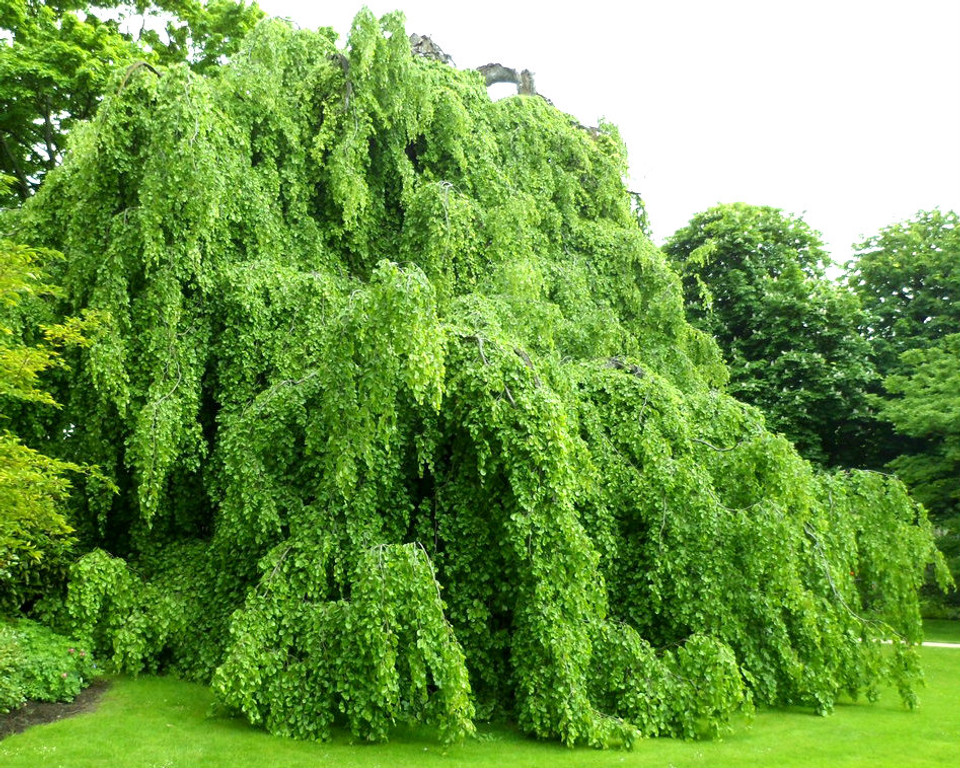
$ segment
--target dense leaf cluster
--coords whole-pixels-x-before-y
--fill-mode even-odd
[[[58,404],[41,385],[41,375],[62,365],[61,348],[66,345],[87,343],[82,332],[96,329],[96,316],[88,313],[84,320],[74,318],[58,324],[40,324],[39,319],[51,320],[43,310],[43,300],[56,292],[46,281],[40,263],[56,256],[0,238],[0,511],[0,614],[11,613],[32,602],[62,579],[75,539],[62,505],[71,487],[71,473],[89,471],[75,463],[55,459],[26,445],[22,436],[10,431],[12,416],[31,404],[51,408]]]
[[[911,219],[889,226],[857,246],[856,258],[847,264],[847,275],[850,286],[858,295],[868,313],[865,334],[873,345],[880,371],[885,375],[894,371],[903,352],[933,344],[960,329],[960,216],[953,211],[943,212],[936,209],[919,213]]]
[[[829,259],[817,234],[806,223],[775,208],[738,203],[716,206],[698,215],[672,236],[664,248],[682,276],[690,321],[716,338],[731,369],[731,394],[763,410],[772,429],[784,432],[806,459],[832,467],[870,467],[872,457],[861,448],[874,416],[867,404],[868,391],[877,387],[879,378],[872,364],[870,344],[858,332],[867,322],[855,296],[824,276]]]
[[[77,641],[54,633],[48,628],[28,619],[21,619],[14,621],[0,620],[0,715],[19,707],[26,701],[69,701],[74,699],[96,674],[97,666],[89,652]]]
[[[0,206],[22,201],[35,191],[46,174],[61,162],[71,128],[94,116],[117,67],[139,61],[168,65],[185,61],[198,71],[210,71],[239,49],[242,38],[264,14],[255,4],[248,5],[242,0],[136,0],[127,4],[109,0],[56,0],[0,0],[0,172],[12,176],[16,182],[11,190],[0,189]]]
[[[927,508],[937,529],[938,544],[949,559],[955,581],[960,574],[960,427],[960,343],[960,218],[955,211],[920,211],[912,218],[885,228],[858,246],[856,259],[846,264],[849,286],[858,294],[867,312],[862,332],[869,342],[878,369],[884,378],[884,395],[875,401],[881,417],[890,423],[885,430],[876,430],[875,439],[881,449],[877,451]],[[955,605],[960,597],[955,591],[951,600]]]
[[[892,460],[889,465],[909,486],[914,497],[929,509],[938,533],[938,545],[947,557],[955,582],[960,574],[960,420],[960,334],[950,334],[926,348],[906,350],[901,356],[897,372],[889,375],[883,383],[889,395],[880,404],[880,414],[892,423],[896,431],[910,440],[904,452]],[[954,593],[952,600],[955,605],[960,595]]]
[[[436,721],[445,739],[468,734],[474,717],[511,716],[529,733],[574,743],[631,744],[641,735],[715,733],[751,701],[809,704],[827,712],[841,692],[874,694],[881,680],[894,678],[911,701],[919,627],[915,589],[934,554],[927,520],[894,480],[866,473],[819,475],[753,410],[723,392],[726,372],[714,341],[685,321],[680,281],[639,227],[623,184],[625,152],[612,125],[592,134],[536,96],[490,101],[480,75],[412,56],[400,16],[361,13],[343,50],[331,31],[295,31],[277,21],[259,25],[233,64],[208,79],[183,66],[128,72],[90,125],[74,130],[70,161],[52,175],[19,217],[22,236],[62,250],[67,257],[59,274],[68,313],[96,309],[110,325],[75,356],[61,392],[62,414],[43,416],[50,453],[99,465],[120,492],[91,477],[74,499],[73,524],[91,552],[75,565],[65,601],[47,609],[122,669],[173,669],[212,681],[223,701],[275,733],[321,738],[341,719],[361,738],[381,739],[398,720]],[[878,642],[894,632],[904,641],[888,659]]]

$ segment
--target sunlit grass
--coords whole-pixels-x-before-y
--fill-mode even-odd
[[[587,749],[570,750],[556,744],[533,741],[506,727],[481,727],[479,738],[457,746],[443,747],[426,731],[401,731],[386,745],[352,745],[346,733],[327,743],[298,742],[269,736],[239,720],[214,713],[210,689],[168,678],[118,679],[96,712],[33,729],[0,742],[0,766],[7,768],[79,768],[102,766],[125,768],[256,766],[260,768],[310,766],[364,767],[449,766],[650,766],[683,768],[687,766],[805,766],[900,768],[960,765],[960,650],[927,648],[922,650],[928,685],[921,693],[921,708],[911,713],[902,708],[894,691],[886,691],[879,703],[841,704],[832,716],[821,718],[801,709],[760,711],[751,724],[741,723],[734,734],[719,742],[681,742],[663,739],[641,742],[633,752],[600,752]]]

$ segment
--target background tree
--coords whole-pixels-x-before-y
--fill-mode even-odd
[[[949,557],[954,574],[960,572],[960,445],[960,334],[952,334],[930,346],[907,351],[901,355],[898,372],[885,378],[884,387],[890,395],[882,400],[880,415],[892,423],[897,432],[919,440],[918,450],[895,457],[888,466],[909,486],[915,497],[929,509],[941,528],[940,546]]]
[[[126,4],[72,0],[50,3],[33,0],[0,0],[0,35],[9,40],[0,46],[0,172],[15,177],[16,184],[0,198],[0,205],[14,206],[34,192],[48,171],[60,163],[71,127],[93,116],[116,67],[138,60],[167,65],[185,60],[199,71],[207,70],[236,51],[243,37],[263,15],[255,4],[222,0],[204,3],[193,0],[163,0]]]
[[[860,334],[870,343],[871,354],[880,375],[885,377],[902,371],[901,355],[908,350],[925,348],[960,330],[960,230],[957,213],[935,210],[919,213],[912,219],[892,225],[856,247],[856,257],[845,265],[848,285],[858,294],[865,311]],[[869,452],[884,464],[903,454],[920,454],[923,448],[915,437],[895,429],[888,423],[878,422],[868,438]]]
[[[682,275],[687,311],[692,323],[716,338],[730,367],[730,392],[764,411],[771,428],[784,433],[805,457],[818,463],[836,466],[863,466],[869,462],[861,450],[862,437],[870,419],[866,395],[877,380],[866,344],[857,333],[863,319],[856,298],[824,277],[828,259],[817,234],[806,223],[775,208],[737,204],[717,206],[696,216],[670,238],[664,248]]]
[[[960,217],[953,211],[943,212],[936,210],[918,212],[912,219],[889,226],[856,247],[855,257],[845,265],[849,285],[858,295],[867,314],[863,333],[870,342],[879,372],[884,376],[895,372],[900,365],[900,355],[907,350],[929,346],[947,335],[960,331]]]
[[[182,62],[188,63],[191,69],[199,73],[210,73],[239,51],[243,39],[264,15],[254,0],[136,0],[131,4],[104,5],[108,13],[118,13],[127,20],[127,28],[131,27],[138,15],[141,21],[139,32],[131,32],[140,49],[149,48],[160,64],[167,66]]]
[[[870,438],[874,453],[883,459],[929,510],[937,525],[939,547],[948,555],[955,578],[960,574],[960,469],[957,438],[958,423],[957,394],[960,390],[957,334],[960,330],[960,218],[955,212],[919,211],[913,218],[887,227],[858,246],[856,257],[846,265],[849,284],[858,293],[867,313],[861,332],[869,342],[879,371],[884,375],[883,393],[878,400],[880,417],[888,423],[877,425]],[[955,604],[960,597],[955,591],[951,599]]]

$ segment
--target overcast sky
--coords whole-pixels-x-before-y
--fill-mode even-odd
[[[728,0],[592,1],[567,4],[491,1],[465,3],[454,0],[371,0],[366,4],[377,16],[396,8],[405,12],[408,32],[430,35],[463,69],[494,62],[535,72],[538,91],[588,125],[603,117],[619,125],[630,154],[631,188],[643,194],[657,241],[661,241],[696,214],[720,201],[772,205],[800,215],[822,234],[835,260],[842,263],[860,237],[928,208],[960,210],[960,0]],[[333,26],[345,38],[359,4],[316,2],[312,0],[258,0],[267,14],[287,17],[302,27]]]

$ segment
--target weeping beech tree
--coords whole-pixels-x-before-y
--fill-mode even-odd
[[[67,315],[97,311],[102,329],[54,384],[61,411],[23,416],[46,428],[46,453],[101,468],[102,478],[79,478],[70,518],[88,552],[73,565],[67,590],[45,610],[73,632],[86,634],[119,670],[169,670],[211,682],[223,702],[274,733],[322,739],[341,721],[360,738],[382,739],[397,720],[434,722],[445,739],[469,735],[477,718],[510,717],[531,734],[575,744],[630,744],[640,736],[715,734],[754,702],[809,705],[827,713],[841,693],[870,696],[891,679],[912,705],[920,635],[916,591],[935,552],[925,514],[892,478],[863,472],[828,475],[814,471],[783,438],[765,430],[762,414],[723,393],[727,375],[714,342],[684,321],[680,281],[644,234],[624,185],[625,151],[613,125],[588,132],[537,96],[489,100],[481,75],[412,55],[400,14],[377,19],[364,10],[342,49],[331,30],[301,31],[272,20],[259,25],[233,63],[210,75],[134,66],[122,73],[92,123],[74,131],[68,157],[19,216],[19,235],[67,255],[58,266]],[[881,653],[880,639],[898,638],[891,651]]]

